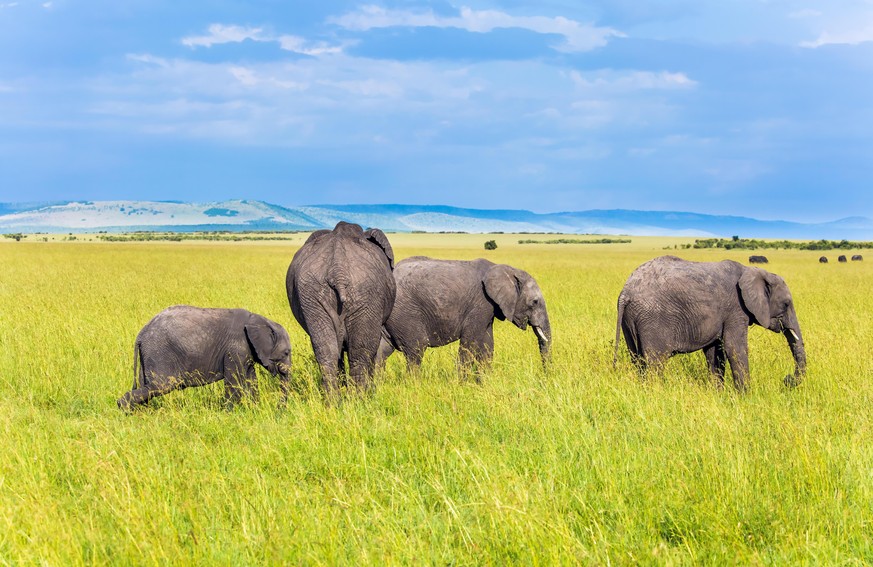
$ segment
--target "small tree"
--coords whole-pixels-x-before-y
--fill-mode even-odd
[[[484,243],[484,246],[485,250],[494,250],[497,248],[497,244],[495,240],[489,240]]]

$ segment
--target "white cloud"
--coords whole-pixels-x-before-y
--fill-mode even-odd
[[[217,24],[213,24],[208,27],[209,35],[185,37],[181,40],[182,44],[191,47],[210,47],[217,44],[232,43],[238,43],[246,40],[261,41],[268,41],[269,39],[263,37],[261,28],[256,28]]]
[[[636,90],[661,89],[679,89],[696,87],[698,83],[680,71],[676,73],[664,71],[660,72],[634,71],[621,73],[610,71],[600,71],[592,73],[590,78],[573,69],[569,75],[575,85],[583,89],[605,89],[629,91]]]
[[[827,45],[839,44],[848,45],[856,45],[873,41],[873,25],[862,29],[848,30],[837,32],[822,32],[816,40],[803,42],[801,44],[802,47],[811,48],[816,48]]]
[[[247,87],[277,87],[281,89],[300,90],[305,90],[310,85],[289,80],[278,79],[273,76],[263,76],[251,68],[238,66],[230,66],[227,71],[241,84]]]
[[[610,37],[624,37],[623,33],[608,27],[599,27],[563,17],[527,16],[515,16],[496,10],[476,10],[466,7],[461,8],[459,16],[440,16],[431,11],[390,10],[378,6],[368,5],[355,12],[351,12],[330,21],[347,29],[357,31],[365,31],[376,28],[397,27],[422,27],[455,28],[472,32],[485,33],[498,29],[513,28],[525,29],[543,34],[553,34],[563,36],[564,42],[554,48],[563,51],[574,52],[591,50],[606,45]]]
[[[9,3],[0,3],[0,9],[7,8],[12,8],[18,6],[19,2],[11,2]]]
[[[283,35],[277,38],[280,45],[283,50],[289,51],[312,56],[317,56],[331,54],[337,54],[342,52],[344,46],[336,45],[330,45],[324,42],[308,42],[303,38],[291,35]]]
[[[46,9],[52,9],[53,7],[53,3],[52,1],[49,1],[42,3],[41,6]]]
[[[344,45],[331,45],[324,42],[311,42],[303,38],[292,35],[281,35],[277,36],[266,32],[262,28],[217,24],[213,24],[208,27],[208,35],[183,37],[181,43],[191,48],[200,47],[211,47],[218,44],[233,43],[240,43],[247,40],[259,42],[277,42],[283,50],[311,56],[318,56],[342,53]]]
[[[168,67],[169,63],[166,59],[150,55],[151,54],[127,54],[126,58],[133,61],[154,65],[162,67]]]

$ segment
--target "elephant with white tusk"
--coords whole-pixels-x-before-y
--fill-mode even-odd
[[[545,299],[537,282],[526,272],[507,265],[493,263],[484,259],[470,261],[442,260],[419,256],[405,259],[396,265],[394,274],[397,285],[397,295],[394,307],[385,325],[385,335],[380,346],[379,361],[384,361],[396,348],[405,354],[408,366],[412,371],[419,366],[426,349],[460,341],[460,362],[463,367],[473,363],[490,363],[493,353],[493,319],[508,320],[524,331],[530,325],[537,338],[541,357],[544,363],[548,360],[552,343],[552,335]]]
[[[691,262],[672,256],[663,256],[642,264],[629,277],[619,296],[615,343],[615,363],[622,332],[635,364],[642,370],[648,365],[659,364],[674,354],[703,350],[710,370],[719,386],[723,385],[726,363],[730,363],[736,390],[745,391],[749,372],[748,361],[748,327],[755,324],[784,335],[791,350],[795,363],[794,374],[785,377],[785,384],[792,387],[800,382],[806,371],[806,357],[803,339],[792,296],[783,278],[759,268],[744,266],[736,261],[706,262]]]

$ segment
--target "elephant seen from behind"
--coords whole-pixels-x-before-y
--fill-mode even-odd
[[[530,325],[537,338],[540,354],[544,362],[548,360],[552,341],[552,335],[545,299],[536,281],[526,272],[508,265],[496,264],[484,259],[470,261],[444,260],[418,256],[405,259],[397,264],[394,273],[397,284],[397,295],[394,308],[385,325],[386,336],[380,345],[379,362],[383,361],[396,349],[405,355],[410,371],[419,367],[426,348],[442,346],[460,340],[459,359],[461,366],[490,363],[494,349],[493,319],[508,320],[524,331]]]
[[[309,335],[314,353],[322,374],[322,386],[329,400],[338,393],[340,375],[345,373],[345,357],[348,357],[349,373],[358,390],[369,390],[383,327],[395,302],[396,287],[393,274],[394,260],[393,250],[385,234],[379,229],[364,230],[357,224],[339,222],[333,230],[320,230],[312,233],[293,258],[287,271],[286,284],[287,295],[294,317]]]
[[[129,410],[136,406],[145,404],[151,399],[178,389],[204,385],[224,379],[225,403],[229,409],[240,401],[244,391],[256,402],[258,394],[254,364],[258,363],[279,379],[284,404],[288,394],[291,366],[291,347],[288,333],[281,325],[262,316],[243,309],[202,308],[178,304],[163,310],[150,320],[137,335],[134,351],[134,382],[131,390],[117,400],[120,409]]]
[[[756,324],[785,336],[795,362],[794,374],[785,377],[785,385],[792,386],[798,384],[806,372],[806,357],[803,339],[792,296],[783,278],[759,268],[746,266],[731,260],[716,262],[691,262],[672,256],[663,256],[642,264],[630,275],[619,296],[615,343],[615,362],[622,332],[634,363],[642,370],[651,365],[658,365],[671,355],[703,350],[711,373],[719,386],[723,386],[726,363],[730,363],[735,388],[741,392],[746,390],[749,372],[748,359],[748,327]]]

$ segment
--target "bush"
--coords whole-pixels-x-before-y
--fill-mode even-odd
[[[489,240],[484,243],[484,246],[485,250],[494,250],[497,248],[497,244],[495,240]]]

